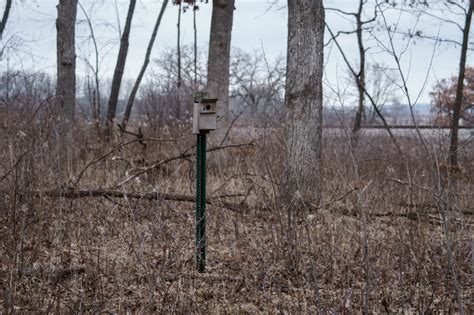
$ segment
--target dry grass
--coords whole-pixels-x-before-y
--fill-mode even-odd
[[[458,312],[454,283],[448,268],[446,237],[443,231],[430,166],[415,138],[403,138],[403,157],[394,150],[385,135],[362,137],[358,150],[352,153],[343,136],[325,137],[324,206],[320,209],[306,210],[292,209],[293,221],[288,223],[289,210],[280,208],[276,197],[281,169],[281,142],[275,132],[257,141],[254,147],[233,148],[209,154],[208,195],[243,194],[249,196],[225,198],[226,202],[246,204],[238,209],[230,210],[217,204],[208,206],[208,260],[206,274],[196,274],[194,267],[194,204],[185,202],[103,198],[64,199],[35,196],[34,191],[58,187],[58,164],[53,128],[46,122],[15,124],[12,118],[2,130],[0,184],[0,260],[1,276],[0,307],[1,312],[114,313],[138,312],[145,313],[253,313],[264,312],[305,313],[328,312],[409,313]],[[454,265],[466,314],[474,311],[472,281],[472,214],[474,161],[472,146],[466,146],[462,154],[463,174],[441,174],[442,185],[449,193],[449,235],[453,247]],[[81,189],[112,187],[141,168],[169,157],[178,156],[194,144],[187,125],[178,125],[155,134],[144,133],[149,137],[178,140],[174,142],[148,141],[146,149],[138,142],[122,148],[89,168],[79,183]],[[116,189],[125,191],[174,193],[194,195],[194,161],[192,157],[166,163]],[[87,163],[103,155],[111,148],[97,142],[84,126],[76,131],[69,172],[73,179]],[[443,148],[434,141],[432,149],[442,156]],[[247,141],[242,137],[233,137],[232,142]]]

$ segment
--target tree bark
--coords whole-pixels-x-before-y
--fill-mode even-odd
[[[137,92],[150,60],[150,57],[160,24],[169,0],[165,0],[162,5],[159,15],[157,19],[149,42],[146,53],[143,65],[132,89],[131,93],[129,97],[123,119],[121,125],[123,129],[126,129],[126,126],[129,120],[132,108]]]
[[[235,0],[213,0],[213,6],[210,37],[207,76],[207,91],[211,97],[218,97],[217,108],[217,114],[220,118],[218,125],[218,130],[226,131],[229,121],[229,78],[230,60],[231,36],[233,21],[233,13]]]
[[[129,42],[129,38],[131,27],[132,20],[136,4],[136,0],[130,0],[130,2],[125,25],[122,35],[120,43],[120,47],[116,65],[114,73],[110,95],[108,105],[107,117],[105,135],[106,140],[109,141],[111,136],[112,132],[113,125],[116,114],[117,105],[119,94],[121,84],[126,61],[127,56],[128,52]]]
[[[287,207],[292,204],[318,206],[321,201],[321,186],[322,169],[321,165],[322,113],[322,103],[323,99],[322,90],[324,31],[325,26],[324,21],[325,17],[322,0],[288,0],[288,37],[287,76],[285,92],[286,124],[285,128],[286,150],[285,180],[282,197]]]
[[[454,106],[451,131],[450,144],[449,156],[450,164],[453,168],[458,166],[458,140],[459,122],[460,116],[463,100],[463,95],[464,83],[466,64],[466,59],[467,51],[469,43],[469,34],[471,25],[472,13],[474,6],[474,0],[470,0],[470,4],[466,15],[465,22],[465,26],[463,30],[463,40],[462,44],[460,62],[458,80],[456,90],[456,96]]]
[[[59,180],[63,183],[67,181],[69,166],[69,149],[72,145],[71,137],[75,111],[76,83],[76,76],[75,72],[76,68],[75,39],[75,26],[77,11],[77,0],[60,0],[57,7],[58,13],[56,24],[57,34],[56,38],[57,42],[57,73],[56,96],[56,104],[58,112],[58,155],[57,173]]]
[[[362,13],[364,2],[364,0],[359,0],[359,6],[358,11],[356,15],[356,24],[357,28],[356,31],[358,46],[360,63],[359,68],[359,72],[356,77],[358,92],[358,107],[356,113],[354,122],[353,133],[357,140],[357,134],[361,127],[361,123],[363,114],[365,109],[364,99],[365,79],[365,49],[363,41],[362,25]]]
[[[76,80],[75,71],[76,65],[75,42],[75,25],[77,10],[77,0],[60,0],[57,7],[58,11],[58,16],[56,21],[57,35],[57,82],[56,99],[60,112],[61,120],[67,124],[72,122],[74,118],[75,100],[75,90]]]
[[[0,22],[0,41],[2,38],[3,32],[7,23],[8,19],[12,4],[12,0],[6,0],[6,3],[2,19]]]

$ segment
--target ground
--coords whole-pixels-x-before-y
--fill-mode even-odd
[[[109,145],[99,141],[85,128],[79,128],[69,155],[68,182],[58,180],[59,159],[55,158],[54,137],[19,126],[8,128],[10,135],[2,140],[4,162],[0,168],[2,197],[0,201],[0,261],[1,273],[0,310],[5,313],[49,312],[60,313],[192,313],[353,313],[418,313],[459,312],[458,300],[462,301],[464,313],[474,312],[472,280],[472,215],[474,160],[472,146],[466,145],[461,153],[462,168],[454,172],[443,167],[444,140],[430,138],[431,157],[425,154],[415,135],[400,137],[402,155],[384,134],[362,136],[354,149],[342,135],[329,135],[324,138],[324,199],[320,207],[283,208],[278,199],[278,186],[282,168],[282,147],[278,132],[268,132],[265,138],[251,139],[239,133],[228,141],[245,145],[209,152],[208,175],[208,195],[212,203],[208,205],[207,243],[208,249],[206,272],[202,274],[195,272],[194,243],[194,205],[191,201],[194,193],[194,138],[183,125],[156,131],[143,130],[152,139],[123,146],[117,144],[133,140],[133,136],[118,135]],[[130,193],[160,192],[162,198],[122,198],[105,195],[101,197],[65,198],[43,194],[60,188],[65,192],[102,189]],[[122,185],[123,180],[147,169],[151,169]],[[188,196],[189,200],[168,200],[171,195]],[[211,149],[221,142],[211,139]],[[177,141],[161,142],[156,139],[172,139]],[[79,181],[74,180],[86,169]]]

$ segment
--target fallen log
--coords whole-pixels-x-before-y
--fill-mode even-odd
[[[52,190],[38,190],[33,192],[35,197],[65,198],[70,199],[91,198],[98,197],[121,198],[153,200],[164,200],[182,202],[195,202],[196,198],[193,196],[179,194],[175,194],[154,192],[143,193],[137,192],[126,192],[114,190],[105,190],[101,189],[95,190],[78,190],[66,188],[61,190],[56,189]],[[223,207],[233,211],[243,211],[248,209],[246,205],[242,204],[236,204],[220,200],[220,199],[229,197],[229,195],[222,195],[224,196],[211,197],[205,202],[210,205],[222,206]],[[230,195],[233,197],[243,197],[246,195]]]

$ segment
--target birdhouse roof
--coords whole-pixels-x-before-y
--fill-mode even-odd
[[[173,0],[173,4],[176,5],[178,5],[184,3],[191,5],[194,5],[196,2],[196,0]]]

